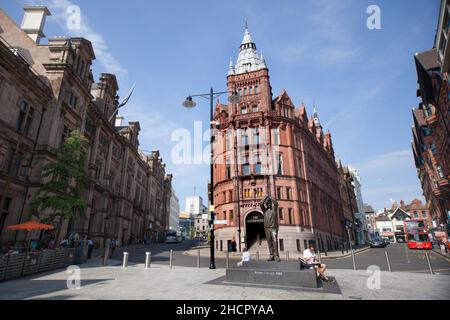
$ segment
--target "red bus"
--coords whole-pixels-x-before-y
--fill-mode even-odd
[[[404,222],[406,238],[407,245],[409,249],[423,249],[432,250],[432,244],[430,240],[427,228],[424,221],[420,219],[414,219],[405,221]]]

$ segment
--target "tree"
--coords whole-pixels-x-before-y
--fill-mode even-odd
[[[43,184],[33,198],[30,204],[30,208],[35,216],[45,223],[54,223],[56,217],[65,218],[69,219],[69,232],[71,221],[78,216],[84,216],[86,209],[86,204],[82,198],[82,193],[86,186],[85,165],[88,145],[88,141],[81,132],[76,130],[71,133],[66,139],[60,149],[57,153],[56,160],[44,166],[42,178],[49,178],[48,182]],[[47,209],[51,209],[51,214],[41,214]]]

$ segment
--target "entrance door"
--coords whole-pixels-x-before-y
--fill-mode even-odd
[[[256,212],[252,212],[246,216],[246,244],[248,250],[252,246],[259,241],[265,240],[264,221],[264,217],[262,213]]]

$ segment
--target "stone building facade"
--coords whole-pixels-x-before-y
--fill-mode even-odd
[[[42,167],[55,159],[55,153],[72,130],[81,130],[90,141],[86,166],[87,184],[84,196],[88,208],[85,217],[79,217],[69,225],[69,221],[57,221],[53,236],[58,240],[72,233],[91,237],[97,246],[103,246],[107,238],[115,238],[123,244],[139,241],[146,235],[155,239],[162,239],[169,222],[171,187],[172,176],[165,173],[165,165],[157,149],[148,155],[139,150],[140,122],[130,122],[123,126],[118,115],[118,85],[115,75],[103,73],[96,84],[91,69],[95,55],[90,41],[82,38],[53,37],[48,39],[48,44],[40,44],[45,17],[50,14],[45,6],[29,6],[24,8],[26,15],[22,25],[27,27],[20,28],[4,11],[0,10],[0,106],[0,117],[2,124],[0,131],[0,193],[2,210],[0,220],[0,243],[25,240],[26,233],[7,231],[5,227],[31,220],[31,212],[27,206],[42,182]],[[30,233],[27,237],[36,237],[36,234]]]
[[[375,219],[377,215],[375,211],[371,205],[369,204],[364,204],[364,213],[366,218],[367,224],[367,228],[369,232],[370,241],[376,238],[377,238],[376,229],[376,223]]]
[[[177,231],[179,231],[179,219],[180,209],[179,200],[175,193],[173,187],[171,193],[170,206],[169,225],[169,229]]]
[[[365,243],[370,240],[369,231],[367,226],[367,222],[365,213],[364,208],[364,202],[362,196],[362,180],[357,170],[349,165],[349,171],[352,178],[352,183],[354,188],[354,192],[356,197],[357,210],[355,214],[355,220],[359,222],[359,228],[357,229],[357,233],[358,243]]]
[[[450,66],[450,43],[448,39],[450,35],[450,0],[442,0],[434,48],[425,52],[418,53],[414,55],[418,81],[417,96],[422,99],[418,107],[412,110],[414,124],[412,128],[413,139],[412,146],[415,163],[425,199],[435,225],[435,230],[441,230],[449,232],[450,200],[450,80],[449,76]]]
[[[361,245],[360,240],[358,237],[358,230],[361,230],[361,221],[357,219],[356,215],[358,211],[356,197],[353,184],[354,182],[353,176],[352,176],[348,166],[343,166],[340,160],[337,163],[338,170],[339,186],[340,197],[342,201],[342,205],[344,220],[344,224],[348,231],[349,241],[351,241],[357,245]]]
[[[226,249],[228,242],[234,239],[244,247],[251,247],[259,240],[265,238],[262,220],[262,212],[258,203],[268,194],[275,196],[278,201],[279,235],[279,251],[303,251],[310,241],[317,243],[320,250],[338,249],[346,239],[338,175],[330,133],[324,133],[316,112],[310,119],[303,103],[297,108],[285,90],[273,100],[268,68],[262,55],[257,54],[256,46],[246,28],[236,65],[230,61],[227,80],[228,91],[237,91],[241,98],[239,103],[222,104],[217,102],[214,117],[218,123],[213,148],[214,168],[213,191],[216,219],[229,221],[227,225],[215,225],[216,249]]]

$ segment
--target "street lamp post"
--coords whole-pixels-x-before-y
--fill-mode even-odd
[[[210,100],[210,146],[211,150],[210,163],[210,181],[211,185],[209,201],[210,203],[211,218],[210,221],[211,226],[210,237],[210,269],[215,269],[215,256],[214,247],[215,243],[214,226],[215,215],[214,208],[214,194],[213,196],[214,182],[213,180],[214,176],[213,151],[214,133],[214,128],[215,124],[213,120],[213,106],[214,98],[218,97],[223,94],[230,93],[232,94],[229,97],[229,102],[233,104],[240,102],[240,97],[235,90],[233,91],[214,92],[213,88],[211,86],[210,92],[203,94],[189,95],[183,103],[182,105],[186,108],[191,109],[195,107],[196,105],[195,101],[193,101],[192,97],[201,97]]]

